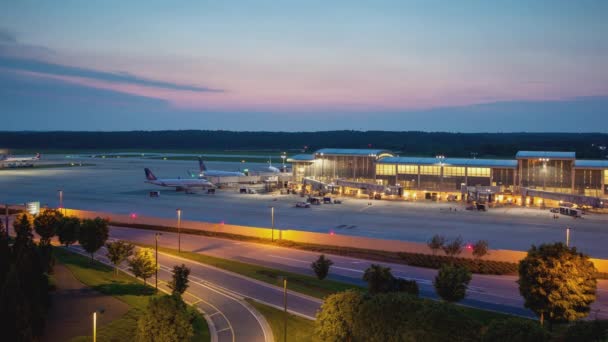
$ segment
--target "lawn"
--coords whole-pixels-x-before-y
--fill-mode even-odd
[[[98,336],[100,341],[122,341],[131,342],[134,338],[138,318],[146,307],[149,299],[155,295],[153,288],[144,285],[133,277],[121,272],[115,275],[113,268],[97,262],[91,263],[90,259],[81,255],[70,252],[62,248],[55,248],[54,253],[58,261],[66,266],[80,282],[102,293],[113,296],[129,305],[129,311],[121,317],[98,329]],[[209,341],[210,337],[207,325],[203,317],[196,310],[192,309],[196,314],[194,323],[195,333],[192,341]],[[73,338],[73,341],[91,341],[90,335]]]
[[[314,321],[313,321],[288,313],[287,318],[287,341],[294,342],[315,341],[314,334]],[[265,317],[271,327],[275,341],[279,342],[284,341],[284,311],[262,304],[250,299],[245,300],[250,304]]]
[[[321,299],[331,294],[349,289],[363,289],[357,286],[327,279],[323,280],[319,280],[314,277],[270,268],[253,264],[215,257],[203,254],[192,252],[184,252],[178,253],[176,249],[159,247],[159,251],[189,259],[195,261],[229,271],[274,285],[282,285],[281,281],[282,277],[287,277],[288,281],[288,288],[294,291]],[[141,246],[152,248],[151,245],[138,244]]]

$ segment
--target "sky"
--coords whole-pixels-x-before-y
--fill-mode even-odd
[[[0,130],[132,130],[197,129],[309,131],[342,129],[471,132],[608,132],[608,1],[570,0],[370,1],[113,1],[62,1],[0,0]]]

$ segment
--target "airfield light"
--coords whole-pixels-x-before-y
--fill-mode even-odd
[[[131,219],[136,219],[137,218],[137,214],[135,213],[131,213],[130,216]]]
[[[472,243],[471,245],[470,243],[466,245],[466,249],[468,250],[472,250],[473,248]]]
[[[330,236],[334,236],[335,234],[336,233],[332,230],[330,230],[329,234]]]
[[[178,238],[178,253],[182,252],[181,251],[181,209],[177,208],[179,209],[176,209],[177,217]]]
[[[61,190],[58,190],[59,202],[59,209],[63,209],[63,190],[59,189]]]

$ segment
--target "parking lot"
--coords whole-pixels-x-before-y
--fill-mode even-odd
[[[530,209],[517,207],[494,209],[484,212],[464,210],[464,206],[454,203],[414,202],[359,199],[344,197],[341,204],[328,204],[312,205],[308,208],[296,208],[295,203],[306,200],[296,195],[240,194],[238,189],[219,190],[214,194],[199,193],[188,194],[144,183],[144,167],[150,167],[158,177],[188,177],[187,170],[194,170],[198,167],[194,161],[186,161],[123,158],[119,159],[82,159],[87,163],[94,163],[96,166],[36,169],[2,170],[0,174],[0,203],[24,203],[30,201],[40,201],[42,205],[58,206],[58,189],[63,191],[64,206],[72,208],[164,217],[175,217],[175,210],[180,207],[183,219],[253,226],[271,226],[271,207],[274,207],[276,227],[311,231],[423,242],[438,233],[450,238],[460,235],[465,241],[488,240],[492,248],[525,250],[532,244],[554,241],[565,241],[565,227],[571,227],[571,243],[595,257],[608,258],[608,217],[601,215],[586,215],[581,220],[563,216],[555,220],[549,210]],[[254,170],[265,168],[264,164],[225,162],[207,162],[208,168],[234,171],[244,167]],[[45,156],[45,162],[54,163],[66,161],[64,156]],[[160,189],[160,197],[150,198],[149,192]]]

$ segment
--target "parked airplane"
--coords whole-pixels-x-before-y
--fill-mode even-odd
[[[269,162],[268,160],[269,165],[268,167],[268,171],[274,173],[279,173],[281,172],[280,169],[273,166],[272,167],[271,157],[269,157]]]
[[[10,155],[6,155],[0,156],[0,162],[16,162],[18,163],[23,162],[27,162],[38,161],[41,159],[41,155],[42,154],[38,153],[34,156],[30,157],[15,157]]]
[[[147,183],[165,187],[174,187],[178,191],[184,191],[189,192],[193,189],[197,188],[202,189],[215,188],[214,184],[205,179],[193,179],[187,178],[183,179],[179,178],[175,179],[159,179],[152,173],[150,169],[145,168],[146,182]]]
[[[236,177],[245,176],[244,172],[236,171],[211,170],[207,169],[207,168],[202,159],[203,158],[199,158],[199,178],[204,177]]]

